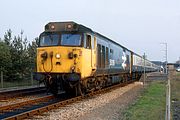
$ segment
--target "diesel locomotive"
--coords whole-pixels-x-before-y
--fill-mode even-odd
[[[64,91],[71,94],[82,95],[89,92],[114,84],[126,82],[132,80],[137,80],[141,77],[143,69],[143,58],[139,55],[110,39],[94,31],[87,27],[77,23],[73,22],[51,22],[45,25],[45,31],[39,35],[39,41],[37,51],[37,74],[41,76],[41,80],[43,80],[48,91],[56,95],[60,91]],[[145,59],[145,63],[146,72],[151,72],[157,70],[157,66],[149,61]]]

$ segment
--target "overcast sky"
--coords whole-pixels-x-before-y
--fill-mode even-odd
[[[7,29],[11,29],[15,35],[19,34],[21,30],[24,30],[24,35],[28,37],[29,42],[39,35],[44,29],[45,24],[51,21],[74,21],[89,27],[93,30],[102,34],[119,43],[137,53],[141,55],[145,52],[149,60],[159,60],[164,61],[165,50],[165,46],[159,43],[168,42],[168,58],[169,62],[174,62],[179,59],[180,55],[180,0],[88,0],[28,0],[30,1],[22,0],[1,0],[0,5],[0,38],[3,38],[4,33]]]

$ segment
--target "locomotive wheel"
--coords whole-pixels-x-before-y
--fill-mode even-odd
[[[56,96],[57,96],[58,92],[59,91],[55,88],[51,88],[50,90],[53,95]]]
[[[47,89],[47,93],[49,93],[49,92],[56,96],[57,96],[58,92],[58,89],[57,80],[52,78],[53,77],[47,77],[45,81],[44,82],[45,85]]]
[[[78,95],[83,96],[84,96],[86,92],[84,87],[82,83],[79,82],[75,88],[76,92],[76,96],[80,96]]]
[[[79,95],[84,96],[86,91],[85,90],[85,86],[84,88],[83,84],[81,84],[78,80],[78,83],[74,83],[70,85],[66,85],[66,87],[64,88],[67,94],[74,96],[81,96]],[[72,86],[71,87],[71,85],[72,85]],[[68,87],[67,88],[67,86],[68,86]]]
[[[69,87],[71,86],[67,83],[64,84],[64,89],[66,93],[67,94],[71,96],[75,96],[75,91],[76,91],[74,87]]]
[[[96,81],[95,82],[95,86],[97,90],[101,89],[103,84],[102,82],[104,81],[100,81],[98,80]]]
[[[53,95],[57,96],[58,92],[58,86],[56,80],[52,80],[54,81],[50,84],[50,91]]]
[[[87,92],[85,87],[81,82],[79,86],[81,86],[79,88],[81,92],[81,96],[84,96],[86,93]]]

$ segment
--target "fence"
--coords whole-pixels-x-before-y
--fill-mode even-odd
[[[13,79],[8,79],[7,75],[4,74],[2,70],[0,76],[1,79],[0,82],[0,89],[11,88],[18,87],[16,88],[20,87],[35,86],[39,86],[39,82],[38,81],[33,79],[33,72],[25,73],[27,74],[19,75],[21,76],[20,79],[15,79],[11,78]]]

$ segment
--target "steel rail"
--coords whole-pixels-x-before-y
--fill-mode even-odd
[[[44,87],[36,87],[32,88],[28,88],[24,89],[12,90],[8,91],[0,92],[0,100],[5,100],[16,97],[20,97],[25,95],[29,95],[36,94],[41,92],[45,92],[46,90],[46,88]]]
[[[3,112],[11,111],[15,109],[21,108],[21,107],[29,105],[36,104],[40,102],[44,102],[55,98],[53,95],[50,95],[46,96],[33,99],[26,101],[16,103],[3,106],[0,106],[0,113],[5,113]]]

